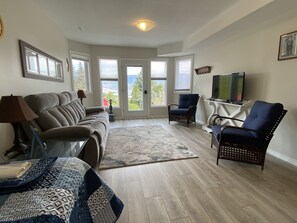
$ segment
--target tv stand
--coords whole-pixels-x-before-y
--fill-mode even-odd
[[[223,99],[214,99],[211,101],[222,102],[226,102],[227,104],[227,101]]]
[[[212,100],[205,100],[211,107],[212,105],[212,111],[209,117],[208,116],[207,124],[202,127],[202,129],[206,130],[207,132],[211,132],[211,125],[213,120],[212,119],[213,115],[218,114],[222,116],[233,118],[238,118],[238,116],[240,116],[244,115],[245,117],[241,119],[245,119],[248,114],[248,108],[252,107],[253,103],[255,102],[251,100],[247,101],[243,101],[242,103],[234,103],[222,101]],[[222,121],[222,125],[226,124],[228,125],[239,126],[239,125],[236,121],[228,119],[226,119]]]

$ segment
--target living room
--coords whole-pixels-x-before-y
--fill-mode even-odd
[[[70,59],[70,51],[89,55],[91,63],[93,91],[84,101],[85,106],[96,106],[101,105],[97,61],[99,57],[129,59],[129,58],[147,60],[153,58],[165,58],[168,62],[168,86],[167,104],[177,102],[178,94],[174,92],[174,61],[181,56],[194,55],[193,68],[212,66],[211,74],[196,75],[193,70],[192,93],[200,94],[196,118],[198,124],[205,124],[211,109],[204,100],[211,97],[212,76],[216,74],[225,74],[242,71],[246,72],[245,99],[261,100],[282,103],[288,112],[277,129],[268,149],[268,153],[288,163],[297,166],[297,153],[295,147],[297,141],[295,133],[297,129],[296,110],[296,104],[291,100],[295,90],[296,77],[293,76],[297,67],[296,59],[284,60],[278,60],[279,43],[281,35],[296,31],[297,15],[296,17],[297,6],[295,0],[253,1],[237,1],[236,5],[230,8],[199,30],[193,30],[193,34],[177,44],[168,43],[159,47],[145,47],[111,46],[107,44],[100,44],[86,43],[67,39],[58,25],[42,11],[36,1],[22,1],[0,0],[0,13],[3,23],[4,31],[0,43],[0,92],[3,97],[11,94],[23,96],[49,92],[60,92],[72,90],[72,82],[71,73],[66,66],[66,58]],[[22,40],[63,61],[64,82],[55,82],[32,79],[23,77],[18,40]],[[14,138],[14,134],[10,124],[0,123],[0,138],[1,152],[10,147]],[[195,138],[196,135],[201,137],[203,145],[208,143],[208,138],[196,130],[191,131],[192,126],[184,131],[185,126],[177,125],[178,131],[172,124],[175,134],[180,130],[187,136]],[[157,118],[155,122],[167,123],[159,118],[167,116],[167,106],[157,111],[151,110],[149,118]],[[112,178],[118,175],[122,177],[122,173],[118,170],[101,172],[107,182],[112,182]],[[115,125],[123,120],[123,111],[115,109]],[[135,169],[131,168],[124,175],[132,180]],[[190,210],[186,210],[190,221],[195,222]],[[201,151],[200,157],[207,157],[216,153],[205,153]],[[180,171],[184,170],[180,163],[167,167],[181,168]],[[257,177],[262,178],[261,170],[257,168],[258,173]],[[223,169],[235,166],[227,164]],[[152,175],[160,180],[161,176]],[[294,173],[291,166],[289,173]],[[292,211],[287,215],[293,216]],[[140,188],[135,185],[135,190]],[[149,168],[154,170],[156,166]],[[270,161],[270,165],[275,163]],[[132,200],[137,198],[132,196]],[[285,221],[290,222],[289,218]]]

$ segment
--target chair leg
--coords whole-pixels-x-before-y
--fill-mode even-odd
[[[211,149],[213,146],[213,137],[212,135],[211,142]]]
[[[217,161],[216,163],[218,166],[219,162],[219,158],[220,148],[220,144],[218,147],[217,157]]]

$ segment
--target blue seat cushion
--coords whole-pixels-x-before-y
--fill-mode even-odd
[[[212,128],[212,133],[215,138],[216,138],[218,142],[222,136],[222,141],[234,144],[255,145],[253,146],[260,147],[265,147],[266,144],[267,146],[267,141],[262,137],[254,136],[250,131],[242,130],[244,129],[232,128],[225,128],[223,132],[220,125],[214,125]]]
[[[174,109],[170,110],[170,114],[179,115],[187,115],[189,111],[189,108],[183,108],[179,109]]]
[[[197,94],[180,94],[179,97],[179,107],[177,108],[188,108],[190,106],[197,106],[197,104],[199,99],[199,95]]]
[[[256,101],[253,106],[249,115],[246,119],[243,125],[244,128],[247,128],[267,133],[270,133],[274,126],[277,120],[280,116],[283,110],[283,105],[279,103],[269,103],[261,101]],[[258,134],[253,132],[251,134],[255,136],[258,136]]]

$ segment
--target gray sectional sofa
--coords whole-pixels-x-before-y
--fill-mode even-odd
[[[99,107],[85,108],[80,102],[77,96],[77,93],[73,91],[58,93],[45,93],[26,96],[25,100],[31,108],[39,117],[31,122],[31,123],[38,131],[42,139],[46,141],[54,140],[61,141],[77,141],[82,139],[87,141],[85,145],[82,159],[95,168],[99,163],[99,166],[104,153],[109,130],[109,118],[108,113],[104,111],[104,109]]]

